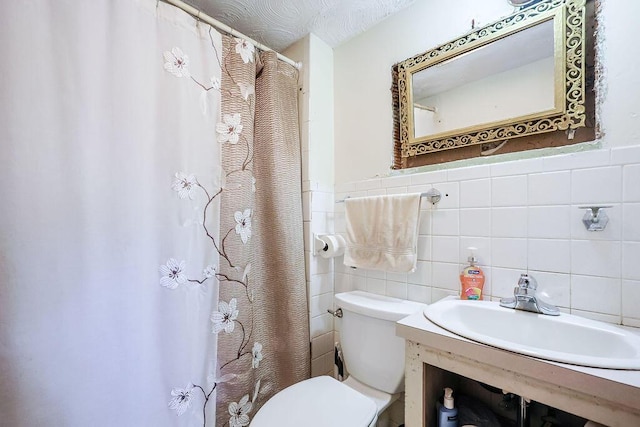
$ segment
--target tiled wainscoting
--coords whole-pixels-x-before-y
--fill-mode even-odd
[[[335,198],[426,191],[433,187],[442,192],[442,201],[433,207],[423,198],[418,247],[419,260],[417,270],[409,274],[395,274],[346,268],[338,258],[335,263],[335,293],[356,289],[428,303],[459,292],[459,272],[466,262],[469,246],[478,247],[477,256],[486,276],[485,298],[499,298],[511,295],[521,273],[528,272],[538,279],[539,291],[564,311],[617,324],[640,327],[640,146],[623,148],[605,149],[484,165],[412,174],[355,182],[337,186]],[[611,221],[602,232],[587,232],[581,220],[585,205],[613,205],[606,210]],[[336,204],[333,222],[336,232],[344,232],[344,205]]]

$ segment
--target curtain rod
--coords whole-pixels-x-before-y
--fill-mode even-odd
[[[192,6],[180,0],[161,0],[172,5],[182,10],[192,16],[209,24],[218,29],[235,37],[243,39],[253,44],[254,46],[263,51],[272,51],[277,54],[277,58],[293,66],[298,69],[300,69],[303,63],[295,61],[252,39],[204,13]]]

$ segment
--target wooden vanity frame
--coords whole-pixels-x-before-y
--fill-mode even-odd
[[[447,332],[427,320],[422,313],[417,313],[398,322],[396,332],[406,340],[405,391],[405,426],[410,427],[436,427],[434,404],[450,381],[447,374],[452,373],[488,384],[575,415],[613,427],[640,426],[640,371],[629,371],[588,368],[546,361],[518,354],[470,341]]]

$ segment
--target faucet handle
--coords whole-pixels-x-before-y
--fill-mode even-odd
[[[536,279],[532,276],[530,276],[527,274],[521,274],[521,275],[518,281],[518,288],[521,288],[535,290],[537,289],[537,283]]]

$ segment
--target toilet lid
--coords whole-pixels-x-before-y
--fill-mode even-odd
[[[295,384],[278,393],[265,403],[253,418],[250,427],[274,426],[283,427],[328,427],[366,427],[373,421],[377,413],[377,408],[373,400],[328,376],[322,376],[313,378]]]

